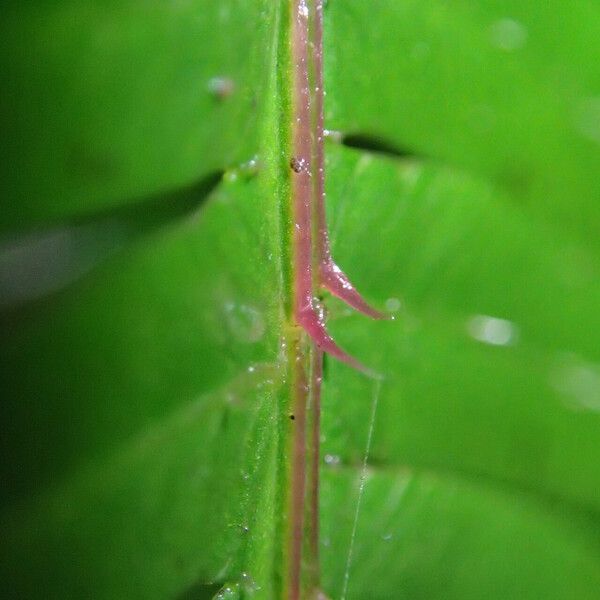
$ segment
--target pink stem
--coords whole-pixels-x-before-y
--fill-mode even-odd
[[[293,402],[294,426],[292,449],[291,478],[290,539],[289,566],[289,591],[288,596],[290,600],[299,600],[301,596],[302,560],[306,483],[306,406],[308,385],[305,370],[304,361],[295,361],[294,368],[294,398]],[[300,345],[298,341],[292,355],[301,356]]]
[[[312,426],[311,487],[308,511],[311,533],[309,547],[313,563],[313,584],[318,586],[319,528],[318,499],[319,495],[320,393],[322,373],[322,352],[327,352],[342,361],[370,375],[374,375],[356,360],[338,347],[326,330],[322,315],[315,310],[314,293],[312,229],[313,225],[313,206],[316,213],[314,217],[317,230],[317,257],[321,284],[357,309],[375,318],[383,316],[366,304],[331,258],[325,218],[324,186],[322,56],[322,0],[312,0],[314,10],[312,63],[309,48],[309,11],[306,0],[291,0],[291,47],[293,90],[293,117],[292,136],[293,154],[290,163],[293,173],[291,178],[293,230],[292,236],[294,277],[293,314],[295,320],[314,341],[317,347],[312,354],[312,391],[313,405]],[[299,600],[302,592],[302,559],[307,477],[306,435],[307,421],[306,408],[308,385],[300,340],[297,340],[292,353],[294,376],[294,432],[292,438],[288,596],[291,600]],[[311,94],[309,69],[314,71],[315,91]],[[311,122],[311,96],[315,103],[315,122]],[[317,166],[317,172],[313,182],[313,155]]]
[[[312,173],[311,96],[309,73],[309,13],[306,0],[292,0],[292,52],[293,74],[293,149],[294,155],[290,163],[293,172],[292,176],[294,268],[294,314],[296,322],[308,333],[322,350],[361,371],[368,372],[360,363],[340,348],[326,331],[323,321],[316,312],[313,299],[312,244],[312,214],[313,194]]]
[[[326,217],[325,201],[324,128],[323,56],[323,0],[315,0],[315,7],[313,25],[313,57],[315,88],[314,100],[316,117],[315,124],[316,133],[315,150],[316,175],[315,180],[317,235],[318,256],[320,284],[332,293],[360,312],[376,319],[388,318],[387,316],[368,305],[343,272],[334,262],[331,253]]]
[[[312,452],[311,461],[310,519],[310,530],[311,536],[310,540],[311,558],[313,565],[314,577],[314,585],[318,587],[319,581],[319,494],[320,438],[321,393],[322,375],[323,355],[319,349],[315,348],[313,353],[312,376],[312,431],[311,448]]]

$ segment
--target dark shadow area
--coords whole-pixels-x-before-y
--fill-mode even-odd
[[[347,147],[353,148],[373,153],[381,154],[397,158],[416,158],[423,159],[427,157],[407,149],[398,147],[387,141],[376,136],[372,136],[365,134],[355,133],[357,134],[344,134],[342,138],[342,144]]]
[[[329,376],[329,356],[327,353],[323,353],[322,356],[322,381],[324,382],[328,380]]]
[[[198,214],[222,178],[222,171],[217,171],[182,189],[141,199],[132,204],[109,209],[93,215],[72,219],[56,225],[0,237],[0,310],[13,309],[58,291],[80,278],[101,262],[139,238],[189,215]]]
[[[224,172],[220,170],[211,173],[188,186],[173,191],[156,194],[136,200],[131,204],[108,209],[88,216],[67,220],[67,224],[73,226],[80,226],[93,223],[118,221],[124,223],[128,223],[132,230],[138,229],[141,233],[146,230],[161,226],[188,214],[199,210],[208,199],[211,193],[221,181]]]
[[[210,600],[218,593],[221,588],[221,584],[208,584],[200,582],[197,582],[180,594],[175,596],[174,600]]]

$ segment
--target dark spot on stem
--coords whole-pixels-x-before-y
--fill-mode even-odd
[[[295,415],[291,414],[289,416],[290,420],[293,420],[291,421],[295,420]]]
[[[305,161],[301,159],[298,159],[294,157],[290,161],[290,166],[292,170],[296,173],[299,173],[303,171],[305,165]]]

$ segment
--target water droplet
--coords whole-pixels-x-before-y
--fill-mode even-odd
[[[243,163],[238,167],[241,172],[246,175],[249,176],[255,175],[260,169],[260,162],[257,155]]]
[[[215,598],[219,600],[238,600],[240,593],[239,586],[236,582],[236,584],[225,584],[219,591],[216,595]]]
[[[385,308],[388,312],[392,313],[397,312],[399,311],[402,305],[401,300],[395,297],[391,297],[386,300],[385,304]]]
[[[325,320],[326,313],[325,312],[325,307],[323,303],[318,298],[314,297],[316,298],[313,298],[313,305],[314,309],[317,314],[318,320],[323,323]]]
[[[324,463],[330,466],[337,466],[341,463],[341,459],[340,456],[336,455],[329,454],[325,454],[324,457]]]
[[[238,178],[238,174],[239,174],[237,169],[230,169],[224,173],[223,178],[225,182],[230,183],[236,182]]]
[[[259,158],[255,156],[247,161],[240,164],[236,167],[228,169],[223,176],[224,181],[229,183],[237,181],[241,176],[248,179],[255,176],[259,172],[261,165]]]
[[[521,23],[515,20],[508,18],[502,18],[492,24],[489,31],[490,41],[493,46],[503,51],[510,52],[517,50],[523,47],[527,40],[528,33],[526,27]]]
[[[293,157],[290,161],[290,168],[296,173],[306,172],[308,169],[308,161],[304,158],[299,158]]]
[[[467,320],[467,330],[470,336],[478,341],[492,345],[503,346],[513,345],[517,342],[519,334],[517,325],[511,321],[485,315],[474,315]]]
[[[324,129],[323,133],[325,137],[330,139],[335,142],[340,143],[341,143],[343,139],[343,135],[340,131]]]
[[[225,303],[225,320],[229,330],[233,337],[237,340],[244,343],[254,343],[260,340],[264,335],[266,328],[264,318],[261,312],[252,306],[230,302]]]
[[[560,359],[557,365],[550,375],[550,385],[564,397],[565,403],[572,410],[583,411],[600,412],[600,365],[587,362],[575,355],[569,354]]]
[[[235,82],[231,78],[225,77],[214,77],[209,80],[207,85],[209,93],[219,100],[223,100],[231,96],[235,90]]]
[[[256,583],[252,577],[246,572],[242,572],[240,576],[240,582],[245,592],[254,592],[260,590],[260,587]]]

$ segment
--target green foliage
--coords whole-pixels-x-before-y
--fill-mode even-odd
[[[280,347],[289,295],[286,207],[289,151],[282,122],[287,114],[286,2],[246,1],[149,3],[103,1],[90,6],[75,2],[9,3],[0,22],[3,99],[2,228],[6,235],[0,253],[3,412],[1,592],[8,598],[204,598],[228,584],[231,596],[277,597],[281,593],[289,387]],[[336,259],[370,300],[395,312],[395,321],[372,323],[328,297],[331,329],[342,346],[385,376],[380,386],[335,361],[326,360],[323,405],[322,588],[338,599],[347,580],[348,598],[474,599],[479,598],[595,598],[600,587],[600,250],[597,233],[600,222],[599,8],[592,2],[479,1],[330,0],[326,8],[326,126],[392,152],[381,153],[327,142],[328,205]],[[346,570],[374,394],[379,402],[350,565]],[[216,93],[214,78],[234,82],[232,92]]]

